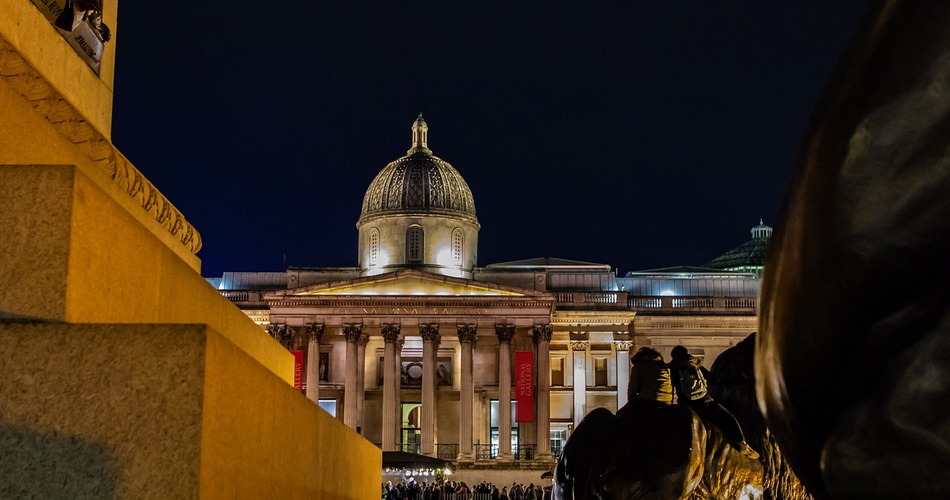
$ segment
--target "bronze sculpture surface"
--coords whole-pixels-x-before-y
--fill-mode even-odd
[[[950,96],[950,3],[926,0],[886,0],[856,40],[819,110],[782,218],[772,242],[773,253],[766,264],[756,359],[757,390],[763,411],[790,464],[817,498],[950,498],[950,330]]]

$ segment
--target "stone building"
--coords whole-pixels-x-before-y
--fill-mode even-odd
[[[285,341],[287,348],[304,351],[305,393],[325,409],[387,451],[401,449],[446,458],[466,464],[514,468],[547,468],[576,424],[591,409],[602,406],[615,411],[626,403],[631,351],[649,344],[668,357],[671,347],[681,343],[711,363],[717,355],[754,331],[759,281],[755,274],[686,267],[659,269],[616,276],[610,265],[551,258],[539,258],[477,266],[478,221],[472,193],[458,171],[427,148],[427,124],[420,116],[412,126],[412,145],[407,154],[384,167],[367,189],[357,226],[359,234],[358,268],[292,268],[280,273],[229,273],[208,280],[257,322]],[[517,420],[518,406],[515,357],[531,359],[530,374],[529,415]]]

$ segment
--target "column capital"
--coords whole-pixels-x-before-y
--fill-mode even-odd
[[[364,347],[368,344],[369,338],[369,336],[365,334],[362,334],[359,338],[357,342],[359,346]]]
[[[420,323],[419,328],[420,334],[424,342],[425,341],[433,341],[438,342],[441,338],[439,334],[439,323]]]
[[[362,323],[348,323],[343,325],[343,334],[347,342],[358,342],[362,334]]]
[[[294,335],[292,329],[285,324],[275,324],[271,323],[266,328],[268,334],[277,341],[285,348],[289,350],[293,349],[294,339]]]
[[[545,324],[541,325],[534,325],[533,330],[533,334],[535,343],[542,342],[550,342],[553,334],[553,327],[549,324]]]
[[[319,342],[321,341],[325,331],[325,325],[321,323],[309,323],[306,327],[308,338],[310,342]]]
[[[389,343],[396,342],[400,334],[401,329],[401,325],[398,323],[383,323],[381,326],[381,334],[383,337],[385,342]]]
[[[633,345],[633,341],[626,340],[624,341],[614,341],[614,344],[617,351],[628,351],[632,349]]]
[[[500,342],[510,342],[514,336],[515,332],[515,325],[505,324],[495,324],[496,334]]]
[[[474,343],[477,339],[477,325],[473,324],[457,324],[457,333],[460,343]]]
[[[400,351],[401,351],[405,344],[405,338],[403,337],[404,338],[400,338],[396,341],[397,355],[399,355]]]
[[[570,341],[570,349],[573,351],[586,351],[589,346],[589,341]]]

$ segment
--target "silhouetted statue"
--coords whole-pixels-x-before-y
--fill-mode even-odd
[[[765,451],[765,464],[775,470],[764,470],[762,463],[748,458],[731,446],[725,434],[714,425],[704,424],[687,405],[660,406],[653,408],[638,408],[629,403],[615,415],[603,408],[594,409],[578,425],[565,446],[555,472],[554,491],[556,499],[646,499],[781,498],[790,500],[804,498],[802,488],[788,471],[769,465],[774,462],[782,464],[781,456],[768,441],[764,423],[755,406],[752,357],[754,340],[750,338],[722,354],[711,372],[724,382],[722,391],[716,386],[709,387],[716,399],[730,410],[741,422],[752,445]]]
[[[806,486],[817,498],[950,498],[950,247],[950,43],[950,2],[929,0],[884,0],[857,39],[825,97],[803,152],[801,166],[773,240],[763,283],[759,341],[756,354],[757,389],[763,412],[787,459]]]
[[[67,0],[63,11],[56,20],[54,24],[61,29],[72,32],[82,22],[87,22],[94,28],[99,38],[104,42],[108,42],[111,38],[111,31],[109,27],[102,22],[102,0]]]

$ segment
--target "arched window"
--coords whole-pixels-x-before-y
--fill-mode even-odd
[[[407,263],[411,264],[416,263],[421,263],[423,259],[423,254],[424,236],[422,228],[418,226],[412,226],[407,230],[406,243],[406,247]]]
[[[463,260],[463,236],[462,232],[459,228],[453,229],[452,238],[452,255],[455,266],[462,266]]]
[[[373,266],[378,264],[379,248],[379,232],[377,228],[372,228],[370,234],[369,257],[369,264]]]

